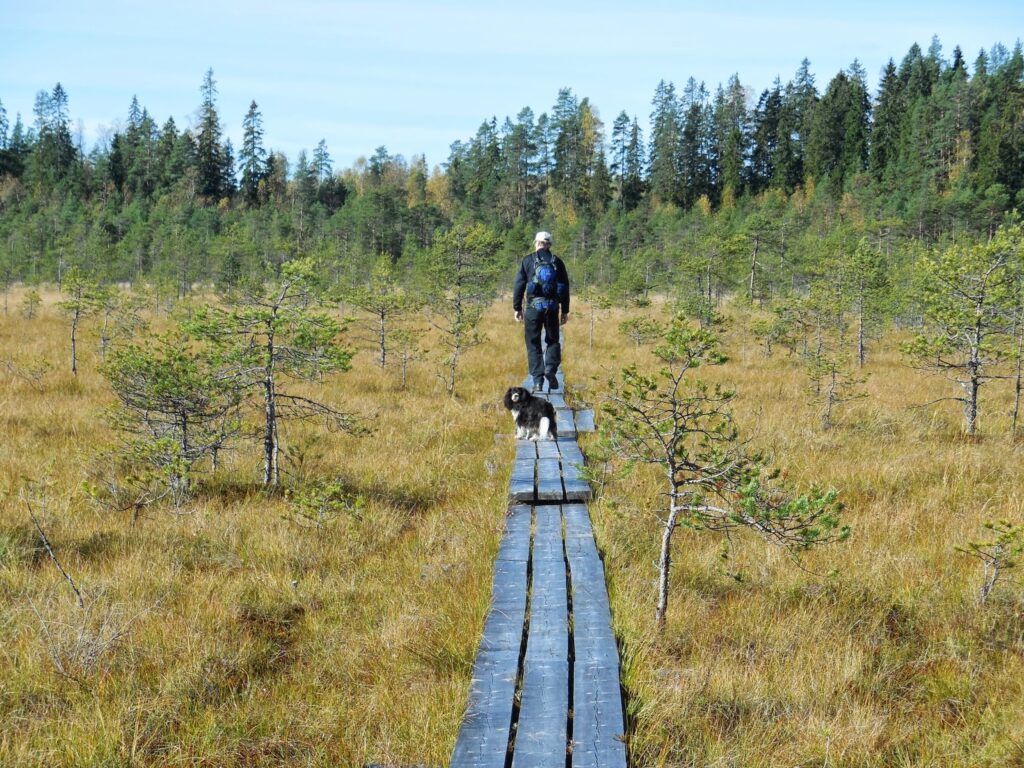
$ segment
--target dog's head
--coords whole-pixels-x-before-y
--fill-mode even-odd
[[[533,396],[523,387],[510,387],[506,392],[504,398],[504,404],[507,409],[519,408],[526,401]]]

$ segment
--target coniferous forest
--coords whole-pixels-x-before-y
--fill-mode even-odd
[[[891,59],[875,83],[856,61],[824,82],[817,81],[805,59],[792,78],[754,95],[736,74],[725,84],[659,82],[649,116],[620,113],[609,122],[596,105],[565,88],[547,113],[525,107],[513,118],[486,118],[473,137],[453,142],[446,162],[431,170],[420,157],[392,156],[383,145],[350,169],[334,169],[325,141],[291,159],[266,146],[258,102],[244,115],[220,115],[213,70],[202,80],[197,124],[189,130],[153,115],[134,97],[110,138],[87,150],[73,137],[73,97],[59,84],[38,94],[30,125],[0,109],[0,269],[3,282],[59,282],[62,271],[75,266],[102,282],[148,281],[185,294],[198,281],[229,287],[244,278],[275,275],[288,260],[309,254],[336,279],[360,275],[383,253],[405,268],[456,220],[482,222],[500,237],[508,259],[529,247],[530,232],[542,224],[552,230],[579,283],[610,287],[623,299],[656,290],[712,295],[741,291],[763,301],[801,289],[821,268],[826,254],[867,236],[897,270],[914,247],[987,238],[1020,203],[1024,180],[1024,56],[999,44],[969,62],[957,47],[947,56],[936,39],[926,51],[915,45],[899,60]],[[224,140],[225,124],[241,120],[241,147]]]

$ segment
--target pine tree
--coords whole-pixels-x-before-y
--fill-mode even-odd
[[[9,124],[6,110],[3,106],[2,100],[0,100],[0,151],[6,150],[8,145],[8,134]]]
[[[643,158],[644,152],[642,135],[636,118],[631,120],[625,112],[621,112],[613,124],[611,151],[611,162],[608,166],[610,184],[616,196],[625,211],[633,210],[640,202],[643,192]]]
[[[312,170],[319,185],[327,181],[333,175],[333,169],[332,162],[327,147],[325,139],[321,139],[318,143],[314,150],[312,160]]]
[[[232,362],[249,377],[248,386],[258,390],[263,419],[264,485],[276,487],[281,483],[279,421],[286,419],[324,419],[340,429],[354,429],[351,417],[338,409],[308,397],[283,391],[286,381],[318,381],[328,373],[348,371],[353,352],[338,342],[344,327],[327,314],[315,310],[313,301],[319,282],[311,259],[300,259],[283,265],[281,279],[268,286],[243,290],[226,298],[226,308],[204,307],[197,309],[187,328],[191,332],[218,345],[224,359]]]
[[[947,377],[961,388],[961,395],[942,399],[958,401],[963,406],[965,433],[976,434],[979,414],[979,396],[982,386],[999,376],[998,366],[1010,356],[1013,341],[1014,311],[1018,294],[1019,261],[1024,250],[1024,231],[1019,224],[999,230],[990,242],[977,245],[954,245],[922,261],[918,297],[927,328],[905,347],[919,368]]]
[[[815,84],[815,80],[810,71],[810,61],[804,58],[793,79],[786,86],[783,92],[783,100],[779,131],[780,139],[778,155],[775,164],[778,181],[776,185],[789,191],[804,184],[806,179],[806,162],[807,146],[819,97]]]
[[[764,457],[749,451],[729,410],[736,393],[717,384],[710,385],[695,377],[700,367],[725,363],[719,340],[711,329],[692,329],[683,317],[675,317],[654,351],[659,367],[655,374],[642,373],[635,365],[625,369],[611,384],[601,408],[607,418],[601,421],[602,447],[611,455],[624,459],[629,466],[649,465],[656,468],[663,481],[661,497],[666,503],[658,512],[661,535],[656,622],[664,630],[670,590],[673,534],[681,525],[695,531],[732,532],[746,527],[771,543],[795,552],[848,537],[848,528],[840,525],[840,506],[837,492],[816,490],[799,497],[767,468]]]

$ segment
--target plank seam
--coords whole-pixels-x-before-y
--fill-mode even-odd
[[[568,669],[567,682],[568,688],[566,730],[566,749],[565,764],[566,768],[572,768],[574,707],[575,669],[575,640],[572,573],[566,538],[567,524],[563,511],[561,515],[562,541],[562,546],[565,569],[567,604],[567,651]]]
[[[534,541],[536,533],[536,511],[531,507],[530,542],[527,560],[527,572],[526,595],[523,624],[513,699],[508,742],[504,764],[505,768],[512,768],[525,676],[525,664],[532,608],[533,576],[533,557]]]

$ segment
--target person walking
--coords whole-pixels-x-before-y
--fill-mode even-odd
[[[560,327],[568,321],[570,304],[569,277],[563,261],[549,250],[553,242],[550,232],[542,231],[535,235],[535,251],[523,258],[515,279],[513,290],[513,305],[515,320],[524,322],[524,332],[529,370],[534,391],[542,391],[546,379],[550,391],[559,387],[556,376],[561,360]],[[542,349],[541,340],[542,331],[546,348]]]

